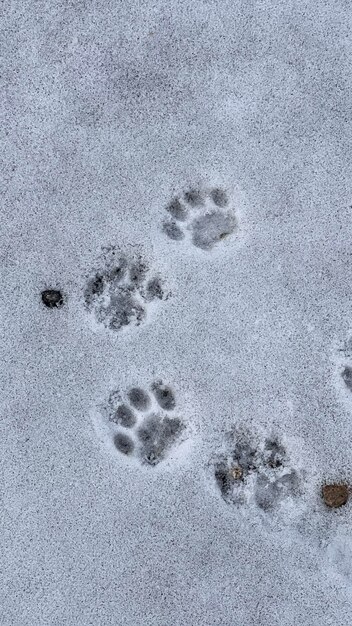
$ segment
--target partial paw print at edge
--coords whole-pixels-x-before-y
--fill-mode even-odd
[[[342,345],[335,345],[332,349],[332,361],[334,364],[334,368],[332,378],[334,382],[339,401],[344,402],[349,409],[351,408],[352,394],[352,337],[350,336],[348,340]]]

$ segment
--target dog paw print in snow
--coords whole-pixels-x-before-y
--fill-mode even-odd
[[[352,366],[350,365],[345,365],[342,370],[341,373],[341,377],[346,389],[350,392],[352,392]]]
[[[339,577],[346,585],[351,593],[352,573],[352,541],[350,527],[346,524],[340,524],[337,528],[334,535],[325,547],[325,570],[334,578]]]
[[[150,270],[146,261],[140,256],[129,257],[128,255],[119,254],[115,247],[105,249],[98,268],[89,277],[84,288],[84,299],[86,308],[94,317],[96,321],[113,331],[119,331],[124,328],[140,325],[146,318],[148,310],[152,303],[162,300],[166,297],[160,275],[150,275]]]
[[[189,231],[193,245],[203,250],[209,251],[219,242],[236,232],[238,225],[232,204],[226,191],[219,187],[204,190],[197,188],[188,189],[182,196],[173,198],[166,208],[167,217],[163,221],[162,230],[171,240],[178,241],[184,240]]]
[[[176,401],[173,389],[159,380],[152,384],[149,392],[141,387],[132,387],[123,394],[117,391],[110,393],[105,419],[107,423],[111,440],[116,453],[122,456],[136,459],[143,465],[155,466],[168,457],[174,447],[184,439],[186,428],[185,422],[175,413]]]
[[[249,433],[234,433],[229,437],[230,445],[227,453],[217,458],[214,464],[214,471],[215,481],[222,497],[229,504],[247,504],[251,501],[258,508],[266,512],[270,512],[278,508],[283,501],[289,498],[293,498],[299,494],[301,481],[299,472],[290,465],[286,450],[282,443],[276,438],[267,438],[257,446]]]

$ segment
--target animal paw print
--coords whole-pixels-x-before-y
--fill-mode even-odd
[[[336,530],[334,535],[326,546],[325,563],[324,574],[328,569],[333,575],[335,579],[336,575],[350,587],[352,582],[352,546],[350,536],[350,528],[348,524],[341,524]]]
[[[237,228],[237,221],[226,191],[219,187],[206,190],[194,188],[188,190],[184,193],[183,198],[177,197],[173,198],[166,208],[168,216],[164,221],[162,227],[163,232],[172,240],[179,241],[185,238],[185,229],[191,232],[193,245],[204,250],[211,250],[219,242],[233,233]]]
[[[348,392],[352,392],[352,338],[350,337],[346,342],[345,340],[344,346],[339,350],[340,356],[340,361],[339,365],[341,378],[344,384],[345,388]]]
[[[176,407],[176,400],[172,388],[160,380],[154,382],[151,386],[151,394],[140,387],[133,387],[128,390],[124,397],[118,392],[113,392],[109,397],[107,415],[114,447],[117,452],[124,456],[137,458],[140,463],[155,466],[165,459],[172,448],[180,438],[185,429],[185,424],[178,416],[173,415]]]
[[[352,385],[352,337],[349,337],[342,345],[334,347],[336,351],[335,356],[335,374],[336,388],[340,400],[343,399],[347,402],[350,408],[351,403]]]
[[[162,300],[165,296],[161,278],[157,276],[149,277],[149,269],[147,264],[140,256],[132,258],[119,254],[114,247],[108,247],[104,251],[101,267],[90,276],[85,286],[84,299],[87,310],[92,313],[97,321],[113,331],[119,331],[123,328],[132,325],[136,326],[142,323],[146,316],[148,305],[153,301]]]
[[[246,504],[251,500],[260,509],[266,512],[270,512],[278,508],[281,502],[288,498],[292,498],[299,493],[301,480],[298,472],[290,466],[285,447],[277,438],[268,438],[258,446],[254,444],[252,438],[249,433],[232,433],[230,438],[232,445],[227,455],[222,455],[215,463],[214,472],[216,483],[224,500],[228,503],[237,504]]]
[[[345,386],[349,392],[352,392],[352,367],[349,365],[345,365],[341,373],[341,376]]]

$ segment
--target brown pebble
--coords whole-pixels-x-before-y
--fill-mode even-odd
[[[327,485],[324,485],[322,489],[322,494],[325,504],[329,507],[333,508],[337,508],[342,506],[346,504],[349,496],[349,492],[348,485],[344,484],[331,484]]]
[[[243,476],[243,471],[241,467],[236,466],[231,469],[230,470],[230,474],[234,480],[241,480]]]

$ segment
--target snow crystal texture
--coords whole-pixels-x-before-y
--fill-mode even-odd
[[[80,0],[50,3],[16,0],[4,5],[0,22],[2,104],[1,108],[0,351],[0,500],[0,626],[331,626],[347,626],[352,610],[352,505],[329,511],[319,493],[324,482],[352,482],[352,458],[351,161],[351,10],[344,0],[317,2],[223,0],[166,2]]]

